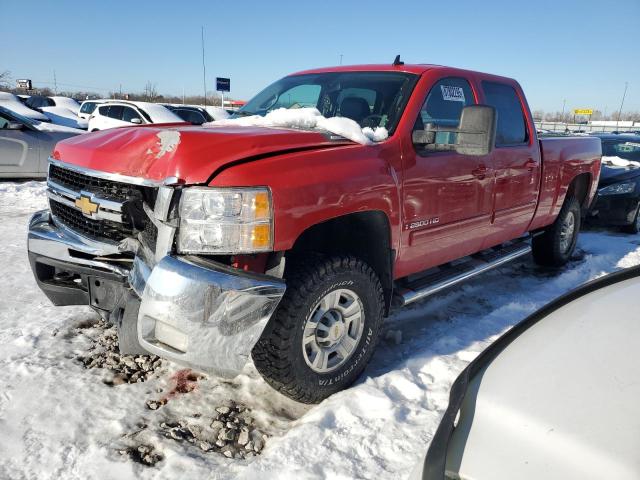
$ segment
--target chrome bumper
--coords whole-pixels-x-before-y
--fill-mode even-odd
[[[283,280],[263,275],[241,272],[221,264],[193,256],[189,257],[167,255],[154,265],[149,265],[138,255],[131,270],[100,259],[100,257],[118,252],[117,246],[89,240],[53,222],[47,210],[35,214],[30,221],[28,239],[29,254],[55,259],[78,268],[92,268],[99,272],[105,270],[126,277],[126,288],[137,295],[128,295],[139,303],[137,322],[137,342],[147,351],[192,368],[229,377],[237,375],[245,365],[253,348],[285,292]]]

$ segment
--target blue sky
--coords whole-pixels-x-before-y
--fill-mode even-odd
[[[109,90],[142,91],[147,80],[155,82],[160,93],[202,93],[201,25],[205,27],[205,47],[208,89],[213,90],[215,76],[231,76],[232,97],[247,99],[276,78],[301,69],[338,64],[342,53],[344,64],[391,62],[398,52],[406,62],[444,64],[510,76],[521,81],[533,109],[561,110],[564,98],[568,109],[590,107],[610,112],[619,108],[625,81],[630,82],[624,110],[640,110],[640,56],[636,39],[640,17],[640,0],[599,1],[589,0],[485,1],[373,0],[365,2],[344,0],[292,1],[117,1],[101,2],[64,0],[23,2],[0,0],[0,30],[4,42],[0,50],[0,70],[10,70],[14,78],[32,78],[38,86],[51,86],[55,69],[59,88],[70,88],[67,84],[92,87],[105,93]]]

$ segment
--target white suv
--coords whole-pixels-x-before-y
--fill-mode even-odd
[[[88,130],[91,132],[99,130],[135,125],[157,123],[185,123],[182,119],[165,107],[154,103],[142,102],[110,101],[108,103],[100,104],[95,109],[89,118],[89,126]]]

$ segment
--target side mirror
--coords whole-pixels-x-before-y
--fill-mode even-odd
[[[6,124],[5,128],[9,130],[22,130],[24,127],[23,123],[10,121]]]
[[[495,107],[484,105],[474,105],[463,108],[457,135],[457,140],[455,145],[457,154],[472,155],[480,156],[489,154],[494,147],[495,143],[497,123],[497,113]]]
[[[133,118],[129,121],[134,124],[138,124],[138,125],[142,123],[141,119],[139,118]]]
[[[415,145],[424,147],[427,151],[455,151],[460,154],[479,156],[490,154],[495,144],[497,121],[497,113],[494,107],[485,105],[471,105],[463,108],[458,128],[444,127],[432,124],[426,124],[424,130],[413,131],[412,140]],[[456,133],[456,141],[452,144],[447,143],[443,144],[436,143],[438,132]]]

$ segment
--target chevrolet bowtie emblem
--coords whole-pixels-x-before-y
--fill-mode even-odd
[[[92,216],[94,214],[98,211],[99,204],[92,202],[89,197],[82,196],[75,201],[75,205],[81,210],[84,215]]]

